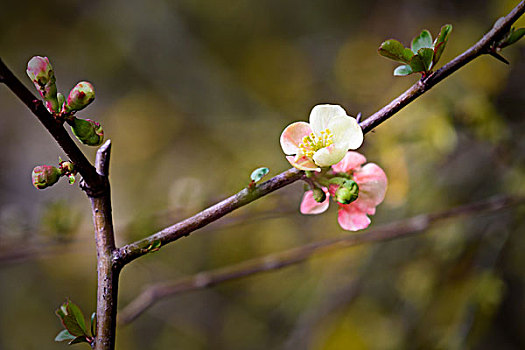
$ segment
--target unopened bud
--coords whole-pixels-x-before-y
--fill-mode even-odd
[[[342,204],[348,204],[354,201],[358,198],[359,190],[359,188],[356,182],[352,180],[347,180],[344,184],[337,189],[335,195],[337,202],[341,203]]]
[[[326,199],[326,193],[320,188],[317,187],[312,190],[313,192],[313,197],[316,202],[321,203],[325,201]]]
[[[70,92],[67,99],[67,104],[64,106],[65,112],[69,112],[81,110],[91,103],[95,98],[95,93],[93,85],[91,83],[83,81],[78,83]]]
[[[97,122],[88,119],[84,120],[75,117],[68,121],[72,128],[73,134],[77,137],[79,141],[87,145],[93,146],[97,146],[103,143],[104,136],[103,129],[101,125]]]
[[[43,189],[50,186],[54,185],[59,179],[62,174],[60,170],[53,166],[45,165],[41,165],[34,168],[32,174],[32,181],[34,186],[38,189]]]
[[[53,69],[47,57],[34,56],[28,63],[26,73],[33,82],[35,86],[46,103],[46,107],[51,113],[59,111],[59,106],[57,98],[57,94],[56,81]]]
[[[60,164],[60,168],[63,173],[74,173],[75,171],[74,165],[72,162],[68,161],[61,161]]]

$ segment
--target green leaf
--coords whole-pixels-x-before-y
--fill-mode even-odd
[[[93,312],[91,316],[91,333],[93,337],[96,337],[96,312]]]
[[[417,55],[414,55],[409,64],[413,72],[425,72],[425,64],[424,64],[422,59],[421,56]]]
[[[266,167],[262,167],[255,170],[251,173],[251,180],[255,182],[256,182],[260,181],[263,177],[269,173],[269,169]]]
[[[423,48],[432,48],[432,38],[431,33],[427,30],[423,30],[420,34],[420,35],[414,38],[411,45],[411,49],[414,54],[417,54],[420,49]]]
[[[86,337],[87,336],[78,336],[67,344],[71,345],[79,343],[83,343],[84,342],[89,344],[89,342]]]
[[[87,335],[87,331],[85,323],[85,319],[83,314],[79,307],[75,304],[69,300],[68,299],[68,303],[66,307],[68,315],[71,315],[82,330],[84,335]]]
[[[500,47],[502,48],[513,44],[522,38],[525,34],[525,28],[520,28],[516,30],[515,31],[514,28],[511,31],[509,36],[508,37]]]
[[[443,26],[442,27],[440,33],[434,42],[433,47],[434,51],[433,66],[435,66],[439,60],[443,52],[448,41],[448,39],[452,30],[452,25],[448,24],[447,24]]]
[[[421,59],[425,68],[425,72],[429,72],[432,67],[432,65],[434,53],[433,49],[429,48],[420,48],[418,52],[418,56],[422,58]]]
[[[413,73],[412,68],[409,66],[411,65],[400,65],[402,66],[398,66],[394,71],[394,76],[404,76],[409,75]]]
[[[76,338],[74,337],[76,336],[71,335],[68,330],[65,329],[58,333],[54,340],[57,342],[66,341],[70,341]]]
[[[409,63],[413,55],[412,51],[409,49],[404,47],[398,40],[391,39],[382,43],[378,50],[379,54],[385,57],[398,61],[405,63]]]
[[[75,336],[79,336],[86,335],[84,329],[79,325],[77,321],[74,317],[70,315],[66,315],[63,319],[62,317],[62,323],[63,325],[69,332],[70,333]]]

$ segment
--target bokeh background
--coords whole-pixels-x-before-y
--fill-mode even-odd
[[[394,63],[377,55],[378,44],[391,37],[407,44],[423,27],[436,34],[443,23],[455,26],[441,62],[446,62],[477,41],[499,16],[506,14],[519,1],[387,0],[351,1],[250,0],[212,1],[183,0],[47,1],[5,1],[0,7],[0,55],[29,88],[24,66],[34,54],[51,57],[60,91],[67,93],[79,80],[90,80],[97,90],[96,102],[78,115],[100,121],[113,144],[111,171],[115,225],[119,245],[138,239],[196,212],[246,186],[251,170],[267,165],[273,175],[289,168],[278,143],[281,130],[292,121],[307,119],[310,109],[318,103],[341,104],[352,115],[370,115],[414,83],[418,77],[393,78]],[[118,327],[117,348],[122,349],[525,349],[525,232],[524,207],[447,221],[416,237],[337,251],[282,270],[163,300],[130,325]],[[481,57],[449,78],[368,135],[361,152],[384,168],[389,178],[389,191],[373,220],[373,226],[418,214],[446,209],[499,194],[525,193],[524,45],[520,43],[503,51],[512,64],[507,67],[490,57]],[[5,86],[0,88],[0,349],[60,349],[66,346],[52,340],[62,327],[53,312],[68,296],[88,314],[94,310],[96,287],[95,256],[89,204],[82,191],[63,180],[52,188],[39,192],[31,186],[30,171],[38,164],[55,164],[62,153],[47,132]],[[248,206],[198,232],[126,267],[122,274],[119,305],[123,307],[151,283],[174,279],[327,238],[351,235],[337,226],[335,206],[322,216],[306,217],[297,212],[304,185],[297,183]],[[95,150],[81,146],[93,160]]]

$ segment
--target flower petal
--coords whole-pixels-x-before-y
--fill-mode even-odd
[[[345,230],[353,231],[357,231],[368,227],[371,221],[366,214],[353,204],[356,202],[346,205],[340,205],[338,212],[338,221],[341,227]]]
[[[318,105],[314,106],[310,114],[309,121],[312,129],[314,133],[318,136],[320,136],[320,132],[328,128],[328,125],[331,119],[337,116],[347,116],[346,112],[341,106],[337,105],[323,104],[325,105]]]
[[[357,200],[353,204],[358,207],[363,211],[371,215],[375,213],[375,207],[381,203],[385,196],[387,185],[387,177],[383,170],[377,165],[373,163],[369,163],[354,172],[354,179],[359,186],[359,195]]]
[[[364,137],[362,130],[355,118],[344,115],[345,116],[338,116],[331,119],[328,123],[328,129],[332,132],[334,144],[338,147],[342,148],[346,148],[346,150],[359,148],[362,145]]]
[[[300,207],[300,212],[303,214],[318,214],[322,213],[328,209],[329,205],[329,195],[327,190],[324,187],[323,189],[327,195],[325,200],[321,203],[317,202],[313,197],[313,191],[308,191],[304,193],[302,201]]]
[[[301,170],[314,171],[319,171],[321,170],[311,159],[304,156],[298,158],[294,156],[287,156],[286,158],[289,162],[290,164],[296,168]]]
[[[286,155],[294,155],[298,153],[298,146],[302,141],[303,137],[308,135],[313,132],[309,124],[305,122],[296,122],[287,126],[283,131],[280,138],[281,147]]]
[[[357,152],[349,151],[340,162],[336,164],[332,167],[335,172],[349,172],[354,170],[358,168],[366,162],[366,158],[361,154]]]
[[[342,160],[348,150],[344,148],[338,148],[334,145],[330,145],[330,146],[322,148],[313,154],[313,159],[316,164],[321,167],[327,167],[335,164]]]

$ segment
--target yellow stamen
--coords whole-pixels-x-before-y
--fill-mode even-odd
[[[327,147],[333,144],[333,135],[329,129],[324,129],[326,130],[321,131],[319,137],[312,132],[308,135],[303,137],[302,141],[299,145],[300,153],[304,155],[309,158],[312,158],[315,152],[322,148]]]

